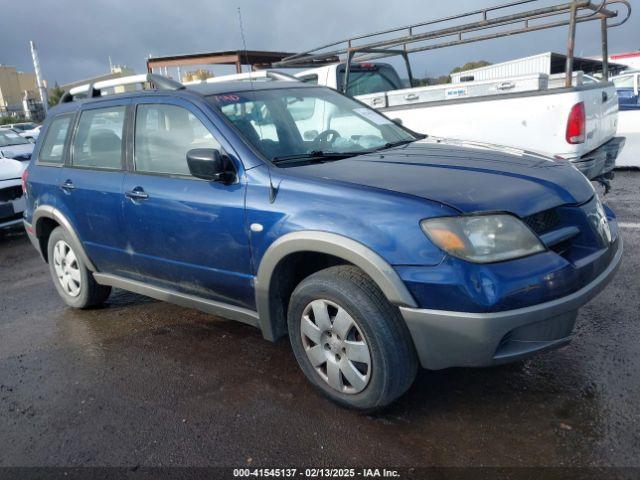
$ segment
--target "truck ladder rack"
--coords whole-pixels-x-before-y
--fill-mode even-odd
[[[549,6],[511,13],[505,11],[527,4],[536,3],[540,0],[518,0],[504,4],[402,27],[357,36],[325,45],[288,57],[274,64],[274,68],[292,67],[297,68],[317,66],[335,62],[336,56],[346,63],[343,91],[346,91],[351,63],[372,60],[399,55],[404,57],[410,81],[414,84],[408,54],[504,37],[569,25],[569,38],[567,44],[566,86],[571,86],[572,80],[576,24],[600,19],[601,25],[603,60],[603,77],[608,81],[608,28],[622,25],[629,19],[632,9],[629,0],[602,0],[598,4],[588,0],[574,0]],[[618,19],[614,24],[608,24],[608,19]],[[622,7],[626,9],[623,16],[618,10]],[[453,22],[460,24],[452,26],[444,26]]]

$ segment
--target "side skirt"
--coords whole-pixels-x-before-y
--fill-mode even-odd
[[[228,319],[238,321],[252,326],[259,327],[258,317],[258,313],[251,310],[174,291],[113,275],[100,273],[93,273],[94,278],[98,284],[115,287],[150,297],[155,299],[172,303],[189,308],[193,308],[218,316]]]

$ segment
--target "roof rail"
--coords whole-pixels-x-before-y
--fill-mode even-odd
[[[189,82],[185,82],[184,85],[194,85],[204,83],[220,83],[232,81],[294,81],[298,82],[299,80],[295,77],[284,73],[271,70],[259,70],[259,71],[240,73],[208,78],[204,80],[197,80]]]
[[[93,98],[102,96],[102,90],[119,86],[140,84],[144,86],[148,84],[153,90],[180,90],[186,88],[180,83],[164,76],[153,74],[140,74],[135,75],[110,79],[81,85],[73,87],[63,94],[59,102],[60,104],[73,102],[77,97],[84,98]]]

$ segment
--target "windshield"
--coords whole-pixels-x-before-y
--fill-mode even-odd
[[[26,144],[30,143],[30,142],[16,133],[12,131],[8,130],[0,130],[0,147],[4,147],[14,145]]]
[[[377,112],[331,90],[323,88],[289,88],[281,89],[246,91],[209,96],[211,100],[251,144],[272,162],[299,157],[324,157],[351,156],[414,141],[418,138]]]

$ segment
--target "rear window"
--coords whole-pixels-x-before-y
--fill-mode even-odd
[[[63,158],[65,142],[69,131],[69,128],[72,118],[71,114],[53,119],[47,130],[45,138],[39,154],[38,160],[45,163],[62,164],[64,159]]]
[[[358,66],[354,66],[350,69],[349,76],[349,83],[347,91],[347,95],[352,96],[356,96],[382,92],[394,90],[403,88],[402,82],[394,69],[388,65],[375,65],[368,67]],[[338,87],[341,88],[344,82],[345,70],[343,65],[338,72]]]

